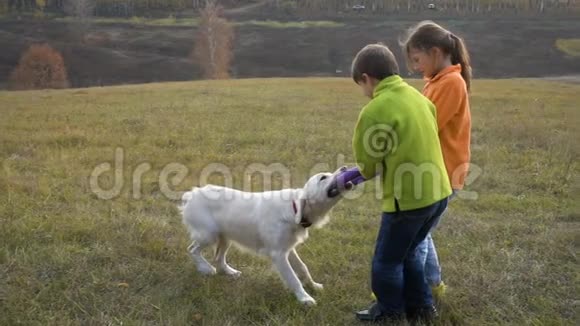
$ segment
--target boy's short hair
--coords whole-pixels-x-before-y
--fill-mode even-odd
[[[375,78],[379,81],[393,75],[399,75],[399,67],[394,55],[387,46],[379,43],[375,44],[369,44],[359,51],[353,60],[351,69],[353,80],[358,84],[362,79],[362,75],[366,73],[369,76]]]

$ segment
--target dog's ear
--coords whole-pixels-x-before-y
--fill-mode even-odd
[[[304,216],[307,220],[306,204],[306,200],[303,198],[301,198],[295,201],[296,208],[295,221],[296,224],[300,224]]]

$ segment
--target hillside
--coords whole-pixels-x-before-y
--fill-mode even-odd
[[[197,21],[188,18],[152,20],[141,19],[125,20],[96,20],[88,29],[86,34],[78,36],[78,26],[69,20],[24,19],[20,21],[10,18],[0,19],[0,43],[3,49],[0,53],[0,87],[5,86],[9,77],[23,51],[32,43],[45,42],[62,51],[73,87],[201,79],[200,68],[190,60]],[[320,76],[347,76],[353,55],[366,43],[382,41],[395,49],[404,72],[404,63],[397,41],[412,24],[429,16],[398,17],[391,16],[357,19],[316,20],[303,22],[256,20],[249,17],[233,17],[235,25],[234,60],[230,75],[236,78],[259,77]],[[465,38],[472,55],[475,77],[480,78],[538,77],[580,74],[580,57],[572,55],[556,46],[558,40],[575,40],[580,34],[580,20],[562,17],[524,18],[442,18],[437,20]]]

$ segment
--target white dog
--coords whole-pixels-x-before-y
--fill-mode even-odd
[[[242,273],[226,264],[226,253],[232,242],[252,251],[270,258],[286,284],[301,302],[313,306],[316,302],[304,289],[298,275],[315,289],[323,289],[322,284],[315,282],[312,278],[307,267],[298,256],[295,247],[306,240],[308,236],[308,227],[314,225],[322,226],[327,220],[327,213],[342,197],[338,191],[332,191],[336,176],[345,168],[341,168],[334,173],[319,173],[310,178],[302,189],[286,189],[278,191],[258,192],[245,192],[219,186],[209,185],[186,192],[183,196],[183,221],[190,233],[192,242],[188,250],[196,265],[199,272],[210,275],[220,272],[237,277]],[[202,249],[212,245],[217,245],[215,256],[216,270],[201,254]]]

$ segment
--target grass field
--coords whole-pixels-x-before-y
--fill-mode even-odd
[[[0,325],[356,325],[352,312],[369,304],[369,268],[381,207],[368,185],[363,198],[342,201],[333,211],[331,222],[325,228],[311,231],[310,240],[298,249],[317,281],[325,285],[323,292],[313,294],[319,304],[310,310],[298,304],[265,260],[232,249],[228,261],[244,273],[236,281],[223,276],[209,278],[198,275],[186,252],[188,239],[174,202],[164,196],[158,178],[166,163],[181,163],[189,170],[187,177],[170,189],[184,190],[198,183],[201,170],[210,163],[221,163],[231,169],[236,188],[244,183],[243,171],[252,163],[282,163],[292,172],[292,186],[300,187],[317,164],[328,164],[328,170],[352,161],[350,137],[359,109],[366,101],[351,80],[314,78],[172,83],[57,91],[0,92]],[[578,159],[580,85],[534,80],[479,80],[474,83],[472,97],[473,132],[472,161],[482,172],[468,187],[477,200],[456,199],[435,234],[449,292],[441,306],[440,325],[577,325],[579,321],[578,233],[580,229]],[[116,148],[123,148],[123,186],[120,195],[111,200],[101,200],[90,190],[89,177],[94,168],[104,162],[114,163]],[[142,163],[150,163],[151,169],[143,174],[140,199],[134,199],[132,172]],[[114,184],[112,172],[102,177],[102,187]],[[257,177],[254,190],[261,189]],[[218,175],[211,180],[222,182]]]

